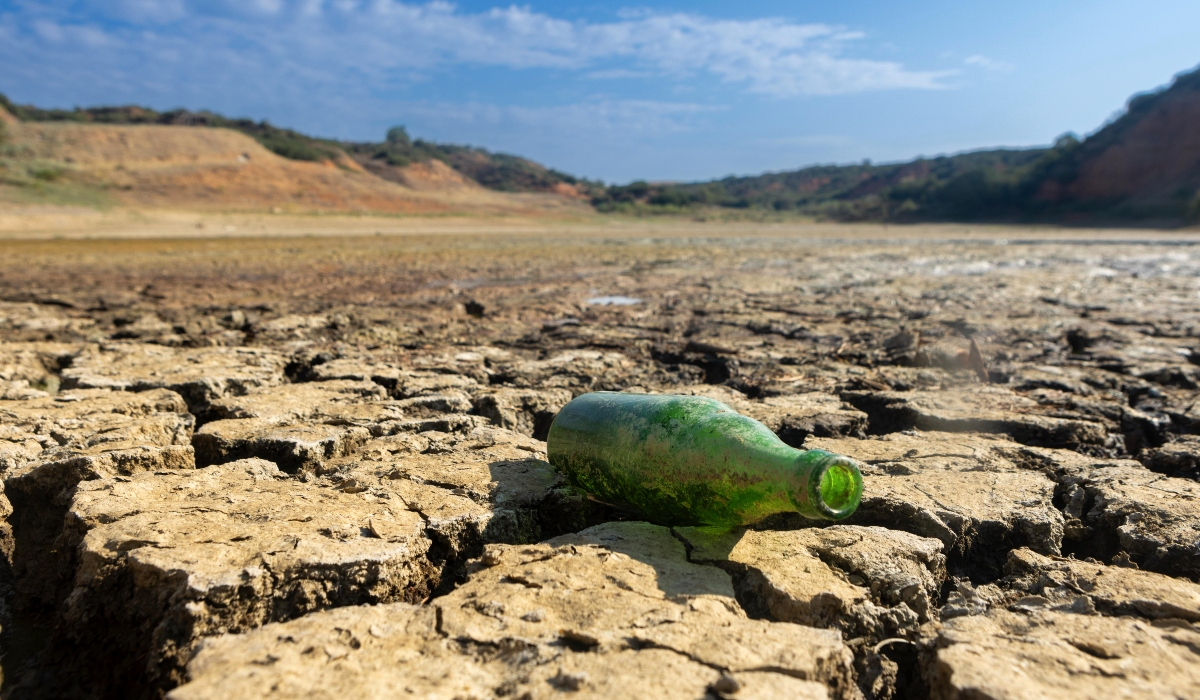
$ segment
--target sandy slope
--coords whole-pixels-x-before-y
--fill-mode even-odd
[[[100,188],[124,205],[212,210],[255,210],[365,212],[393,214],[428,214],[463,213],[539,215],[548,212],[579,211],[586,205],[555,195],[529,196],[495,192],[473,185],[448,168],[425,164],[405,168],[403,182],[390,182],[368,172],[348,157],[320,163],[287,160],[269,151],[244,134],[225,129],[153,125],[108,125],[69,123],[18,123],[5,114],[11,150],[17,160],[63,168],[65,181]]]

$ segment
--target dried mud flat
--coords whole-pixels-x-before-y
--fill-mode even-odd
[[[0,249],[1,642],[5,697],[335,697],[992,698],[1200,698],[1200,249],[1185,237],[1137,233],[988,231],[989,240],[942,230],[671,226],[605,231],[600,227],[473,235],[8,242]],[[716,397],[771,426],[788,444],[841,451],[864,463],[865,495],[858,514],[835,526],[780,516],[733,534],[644,523],[575,494],[545,462],[544,434],[559,407],[589,390],[689,393]]]

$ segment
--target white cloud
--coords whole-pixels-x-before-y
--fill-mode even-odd
[[[64,33],[62,29],[58,24],[48,21],[38,21],[33,24],[34,31],[43,39],[47,41],[56,43],[61,42],[64,38]]]
[[[274,14],[280,12],[284,7],[284,0],[249,0],[248,5],[255,11],[267,14]]]
[[[418,120],[464,124],[546,129],[565,134],[588,134],[601,131],[658,135],[692,130],[695,117],[722,109],[706,105],[645,100],[591,100],[573,104],[538,107],[476,103],[451,103],[415,102],[398,105],[403,113]]]
[[[831,147],[844,146],[856,143],[856,140],[844,135],[826,134],[818,134],[814,135],[794,136],[765,139],[756,139],[755,143],[760,145],[771,146],[804,147]]]
[[[443,3],[418,6],[381,0],[365,12],[358,7],[342,18],[352,22],[371,21],[373,38],[394,42],[390,60],[428,65],[461,62],[521,68],[544,68],[651,71],[676,79],[707,73],[727,82],[744,84],[752,91],[782,96],[841,93],[900,88],[935,89],[948,72],[912,71],[895,62],[845,57],[848,45],[863,38],[862,34],[822,24],[799,24],[778,19],[722,20],[691,14],[640,14],[605,23],[572,22],[520,7],[496,8],[484,13],[464,14]]]
[[[114,5],[114,11],[120,16],[129,21],[136,23],[164,23],[181,19],[188,14],[183,0],[118,0]]]
[[[611,69],[589,71],[584,76],[591,79],[602,80],[639,79],[653,77],[653,73],[646,71],[641,71],[624,68],[615,68]]]
[[[996,60],[980,55],[972,55],[963,60],[964,64],[969,66],[981,68],[985,70],[996,72],[1010,72],[1016,67],[1012,64],[1004,61]]]
[[[114,44],[113,40],[104,31],[97,27],[85,25],[65,25],[47,20],[39,20],[32,25],[36,35],[48,42],[56,44],[67,44],[92,48],[100,48]]]
[[[866,42],[863,34],[827,24],[793,22],[776,18],[729,20],[688,13],[623,12],[613,21],[572,21],[516,5],[469,13],[443,1],[419,4],[382,0],[84,0],[94,14],[135,24],[163,26],[174,21],[178,28],[161,40],[174,42],[184,54],[218,54],[233,50],[259,53],[259,59],[290,72],[349,73],[384,81],[415,69],[429,71],[465,64],[520,69],[578,70],[605,77],[648,75],[676,81],[710,77],[754,92],[782,97],[847,93],[891,89],[938,89],[951,72],[912,70],[899,63],[850,55]],[[45,41],[62,41],[54,26],[80,24],[62,1],[49,3],[28,19]],[[52,26],[37,25],[53,18]]]

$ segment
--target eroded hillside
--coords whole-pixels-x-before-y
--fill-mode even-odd
[[[470,214],[577,215],[589,211],[576,199],[551,194],[495,192],[475,185],[445,167],[421,162],[393,169],[395,176],[383,178],[340,151],[327,160],[311,162],[280,157],[248,136],[230,129],[148,124],[120,125],[65,122],[20,122],[6,114],[5,140],[0,145],[0,196],[11,201],[38,201],[42,191],[71,203],[72,196],[85,203],[185,209],[302,212],[362,212],[404,214],[466,213]]]

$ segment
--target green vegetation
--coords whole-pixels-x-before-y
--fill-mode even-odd
[[[337,142],[309,137],[292,130],[275,127],[264,121],[256,123],[247,119],[230,120],[214,115],[208,126],[228,128],[240,131],[252,137],[269,150],[285,158],[294,160],[319,162],[336,159],[343,154]]]
[[[509,192],[551,192],[564,185],[573,186],[586,193],[599,193],[602,189],[601,184],[582,180],[517,156],[493,153],[484,149],[467,146],[440,144],[420,139],[412,140],[404,126],[390,128],[383,143],[341,143],[346,152],[365,165],[402,167],[415,163],[440,160],[463,175],[490,189]]]
[[[9,187],[0,187],[0,201],[22,204],[43,204],[85,207],[95,209],[107,209],[116,203],[108,189],[63,178],[65,171],[51,166],[18,162],[5,158],[0,158],[0,185],[9,185]]]
[[[31,166],[28,171],[30,176],[36,180],[47,182],[54,182],[59,180],[66,173],[65,169],[54,165],[47,166]]]
[[[643,213],[656,211],[673,212],[704,208],[716,208],[786,212],[843,220],[971,219],[1000,217],[1020,212],[1024,196],[1023,179],[1055,149],[1028,149],[983,151],[896,164],[879,165],[817,166],[795,171],[751,177],[731,177],[712,182],[688,184],[638,182],[608,189],[593,201],[600,211]]]

